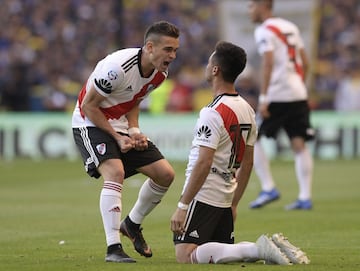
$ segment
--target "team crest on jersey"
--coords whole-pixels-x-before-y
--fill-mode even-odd
[[[98,144],[96,147],[97,150],[100,155],[104,155],[106,152],[106,144],[104,143],[100,143],[102,144]]]
[[[208,139],[211,135],[212,134],[210,128],[208,126],[204,126],[204,125],[202,126],[198,129],[197,134],[198,138],[205,137],[205,139]]]
[[[115,71],[111,70],[108,72],[108,78],[111,80],[116,80],[118,77],[118,75]]]

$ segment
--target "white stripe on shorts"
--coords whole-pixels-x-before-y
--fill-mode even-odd
[[[80,127],[81,137],[83,141],[84,145],[90,156],[87,160],[86,162],[86,166],[91,163],[94,162],[95,166],[98,167],[99,165],[99,161],[97,157],[93,148],[92,147],[90,139],[88,135],[88,131],[87,127]]]

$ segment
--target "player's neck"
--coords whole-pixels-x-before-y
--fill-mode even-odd
[[[272,13],[273,12],[264,12],[262,16],[261,17],[262,22],[263,22],[270,18],[274,17]]]
[[[142,75],[144,78],[148,78],[153,73],[155,68],[154,68],[152,64],[148,63],[141,63],[141,69]]]
[[[140,65],[142,76],[145,78],[149,77],[154,71],[155,68],[149,60],[149,58],[145,56],[146,54],[144,48],[142,51],[140,62],[141,61]]]
[[[224,94],[237,94],[236,90],[235,89],[233,84],[231,83],[222,82],[220,83],[215,83],[213,86],[214,91],[214,95],[216,96]]]

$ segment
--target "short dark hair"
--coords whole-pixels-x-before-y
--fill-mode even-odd
[[[212,57],[214,64],[218,65],[222,73],[224,81],[233,83],[241,72],[243,71],[246,65],[247,59],[246,51],[242,48],[229,42],[223,41],[219,41],[215,47],[215,51]]]
[[[179,29],[173,24],[169,22],[165,21],[160,21],[154,23],[148,27],[145,33],[144,38],[144,43],[145,43],[150,39],[157,41],[160,35],[161,36],[167,36],[175,38],[179,38],[180,33]]]

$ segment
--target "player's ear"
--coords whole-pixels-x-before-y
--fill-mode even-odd
[[[212,74],[214,75],[218,74],[219,70],[219,66],[216,66],[216,65],[212,67]]]
[[[152,41],[150,41],[150,40],[145,43],[145,48],[147,52],[152,53],[154,45]]]

